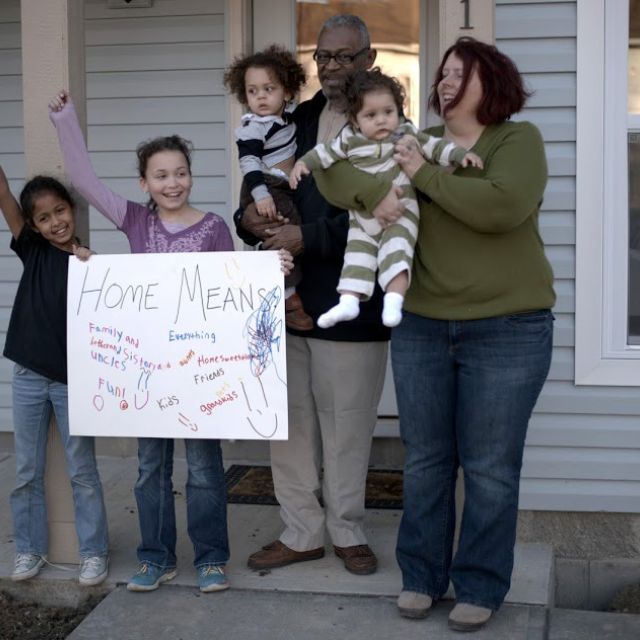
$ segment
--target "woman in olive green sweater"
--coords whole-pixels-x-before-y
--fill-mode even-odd
[[[528,95],[514,63],[492,46],[463,37],[445,53],[434,83],[430,103],[445,123],[427,132],[445,137],[481,156],[485,168],[457,168],[454,172],[426,163],[410,137],[398,141],[395,157],[421,197],[419,234],[404,321],[393,331],[391,350],[402,437],[406,451],[404,475],[404,512],[397,540],[397,558],[403,575],[403,590],[398,599],[399,612],[406,617],[425,617],[453,582],[457,602],[448,619],[451,628],[472,631],[483,626],[500,606],[510,586],[517,515],[520,471],[528,421],[549,369],[552,348],[554,291],[552,274],[538,230],[538,214],[548,176],[542,138],[534,124],[508,121],[510,116],[521,110]],[[400,214],[397,196],[389,184],[373,179],[342,162],[325,172],[314,172],[317,184],[327,199],[344,208],[367,208],[383,225],[395,221]],[[455,485],[459,465],[464,469],[466,495],[458,548],[454,557]]]

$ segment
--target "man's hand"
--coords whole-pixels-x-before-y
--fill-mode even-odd
[[[259,239],[264,240],[268,238],[267,230],[282,226],[289,221],[278,213],[275,220],[271,220],[258,214],[254,203],[250,203],[244,210],[240,223],[241,227]]]
[[[263,249],[286,249],[294,256],[300,255],[304,248],[304,244],[300,227],[296,225],[286,224],[274,229],[270,229],[266,230],[267,238],[263,243]]]

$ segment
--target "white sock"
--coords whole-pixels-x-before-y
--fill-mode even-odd
[[[349,294],[342,294],[339,303],[328,311],[320,316],[317,321],[317,325],[321,328],[328,328],[333,326],[338,322],[351,320],[355,318],[359,315],[359,297]]]
[[[394,327],[399,325],[402,319],[402,311],[404,296],[395,292],[389,292],[384,295],[383,304],[382,321],[385,326],[390,327]]]

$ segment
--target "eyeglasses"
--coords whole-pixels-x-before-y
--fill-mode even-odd
[[[314,61],[319,65],[327,65],[333,58],[339,66],[346,66],[352,64],[357,57],[371,48],[368,46],[353,54],[341,52],[332,55],[329,51],[320,51],[318,50],[314,51],[313,56]]]

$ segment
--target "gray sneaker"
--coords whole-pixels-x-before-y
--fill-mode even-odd
[[[40,555],[28,553],[17,553],[15,559],[15,566],[10,578],[14,581],[20,581],[29,579],[37,575],[46,561],[45,557]]]
[[[418,619],[424,618],[428,616],[433,606],[433,600],[429,595],[411,591],[403,590],[398,597],[397,602],[398,611],[401,616],[409,618]]]
[[[489,620],[494,612],[491,609],[467,603],[457,603],[449,615],[448,624],[449,628],[458,631],[475,631],[483,627]]]
[[[79,578],[79,583],[84,586],[94,586],[100,584],[106,579],[108,572],[108,556],[97,556],[85,557],[81,559],[81,562]]]

